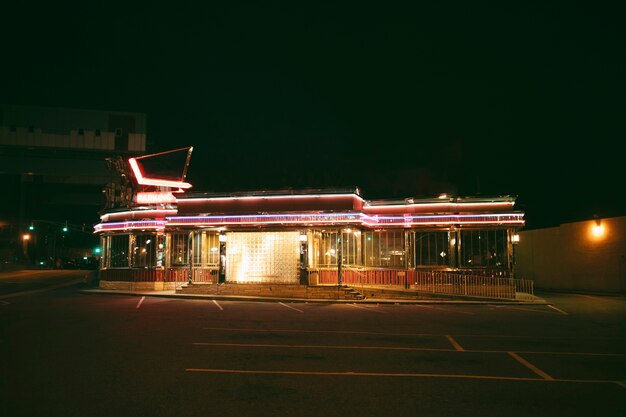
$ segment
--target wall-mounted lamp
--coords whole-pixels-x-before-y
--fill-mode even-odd
[[[299,239],[300,242],[302,243],[306,243],[308,239],[308,238],[306,234],[300,234]]]
[[[515,233],[517,234],[513,234],[511,239],[513,244],[519,243],[520,239],[520,238],[519,234]]]
[[[599,218],[595,218],[595,222],[593,226],[592,227],[592,233],[594,237],[598,238],[603,236],[605,231],[604,226]]]
[[[227,237],[226,234],[219,234],[219,242],[223,242],[222,243],[227,241]]]

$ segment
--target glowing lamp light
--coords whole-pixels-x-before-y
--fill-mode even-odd
[[[34,230],[34,225],[31,225],[27,228],[32,231]]]
[[[30,234],[23,234],[22,237],[23,240],[26,241],[30,240],[31,237]]]
[[[597,220],[595,224],[593,225],[592,230],[592,235],[597,238],[599,238],[603,236],[605,232],[604,224],[603,226],[600,221],[601,220]]]
[[[511,239],[513,243],[519,243],[520,239],[520,238],[519,234],[513,234]]]
[[[99,254],[101,253],[101,248],[97,247],[94,249],[94,253]]]
[[[306,234],[303,234],[299,235],[299,241],[303,243],[306,243],[308,239],[307,235]]]
[[[219,242],[226,242],[227,240],[227,236],[224,234],[220,234],[219,237]]]
[[[68,231],[68,227],[66,226],[65,225],[62,229],[63,232],[67,232]]]

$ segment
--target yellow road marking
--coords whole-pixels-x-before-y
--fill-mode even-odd
[[[253,344],[231,343],[192,342],[193,345],[204,346],[221,346],[244,347],[258,347],[289,348],[338,349],[361,349],[384,350],[393,350],[447,352],[482,353],[503,353],[510,354],[514,352],[502,350],[466,350],[459,346],[461,349],[415,347],[381,346],[327,345],[296,345],[274,344]],[[534,354],[557,355],[603,356],[615,356],[619,357],[626,356],[626,354],[614,353],[599,353],[577,352],[551,352],[529,351],[517,351],[516,354]]]
[[[456,350],[450,349],[440,349],[428,348],[406,347],[382,346],[354,346],[346,345],[348,346],[328,345],[296,345],[274,344],[249,344],[227,343],[196,342],[195,342],[192,345],[203,346],[214,346],[237,347],[256,347],[279,348],[296,348],[329,349],[347,349],[380,350],[394,350],[417,351],[432,351],[453,352]]]
[[[464,351],[464,350],[461,346],[452,336],[448,335],[446,335],[446,337],[457,351]]]
[[[222,369],[200,368],[187,368],[184,370],[188,372],[211,373],[242,374],[263,374],[286,375],[302,375],[325,376],[348,376],[371,377],[402,377],[425,378],[446,378],[469,379],[498,380],[521,381],[544,382],[559,382],[582,383],[606,383],[623,385],[623,381],[607,380],[588,380],[566,379],[552,379],[548,380],[540,378],[478,375],[450,374],[433,374],[411,373],[386,373],[364,372],[333,372],[311,371],[293,371],[271,370]]]
[[[552,377],[521,357],[514,352],[508,352],[509,355],[515,359],[520,363],[541,377],[546,380],[554,380],[554,378]]]

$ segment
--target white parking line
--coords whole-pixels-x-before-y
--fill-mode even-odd
[[[294,307],[287,305],[281,302],[279,302],[277,303],[283,306],[299,312],[302,313],[303,313],[303,311]]]
[[[212,300],[215,305],[221,310],[223,311],[224,310],[220,304],[215,300]]]
[[[555,379],[552,377],[521,357],[514,352],[508,352],[509,355],[515,359],[520,363],[541,377],[545,380],[549,380],[551,381]]]
[[[489,305],[496,308],[501,308],[513,310],[524,311],[528,311],[538,313],[550,314],[554,314],[554,313],[547,311],[538,310],[534,309],[520,307],[516,307],[505,305]]]
[[[379,311],[367,308],[359,305],[353,304],[347,304],[354,307],[362,309],[373,312],[381,314],[388,314],[388,313],[383,311]]]
[[[568,315],[568,313],[552,305],[549,305],[547,306],[559,312],[564,315]]]
[[[416,304],[413,306],[424,308],[455,313],[469,315],[475,315],[475,313],[462,311],[458,310],[450,309],[434,306]]]
[[[142,296],[138,303],[137,302],[136,309],[139,309],[141,306],[146,297],[144,296]]]

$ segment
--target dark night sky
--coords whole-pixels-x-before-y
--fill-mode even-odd
[[[430,197],[446,191],[462,195],[518,195],[518,208],[525,210],[529,228],[600,216],[626,215],[624,153],[621,149],[626,141],[625,35],[619,3],[585,2],[494,2],[490,4],[460,1],[436,2],[295,2],[221,2],[191,7],[175,4],[143,7],[105,3],[66,7],[54,2],[41,6],[3,6],[0,101],[7,103],[146,112],[150,151],[194,145],[188,179],[198,191],[232,191],[283,187],[360,186],[366,198],[399,197]]]

